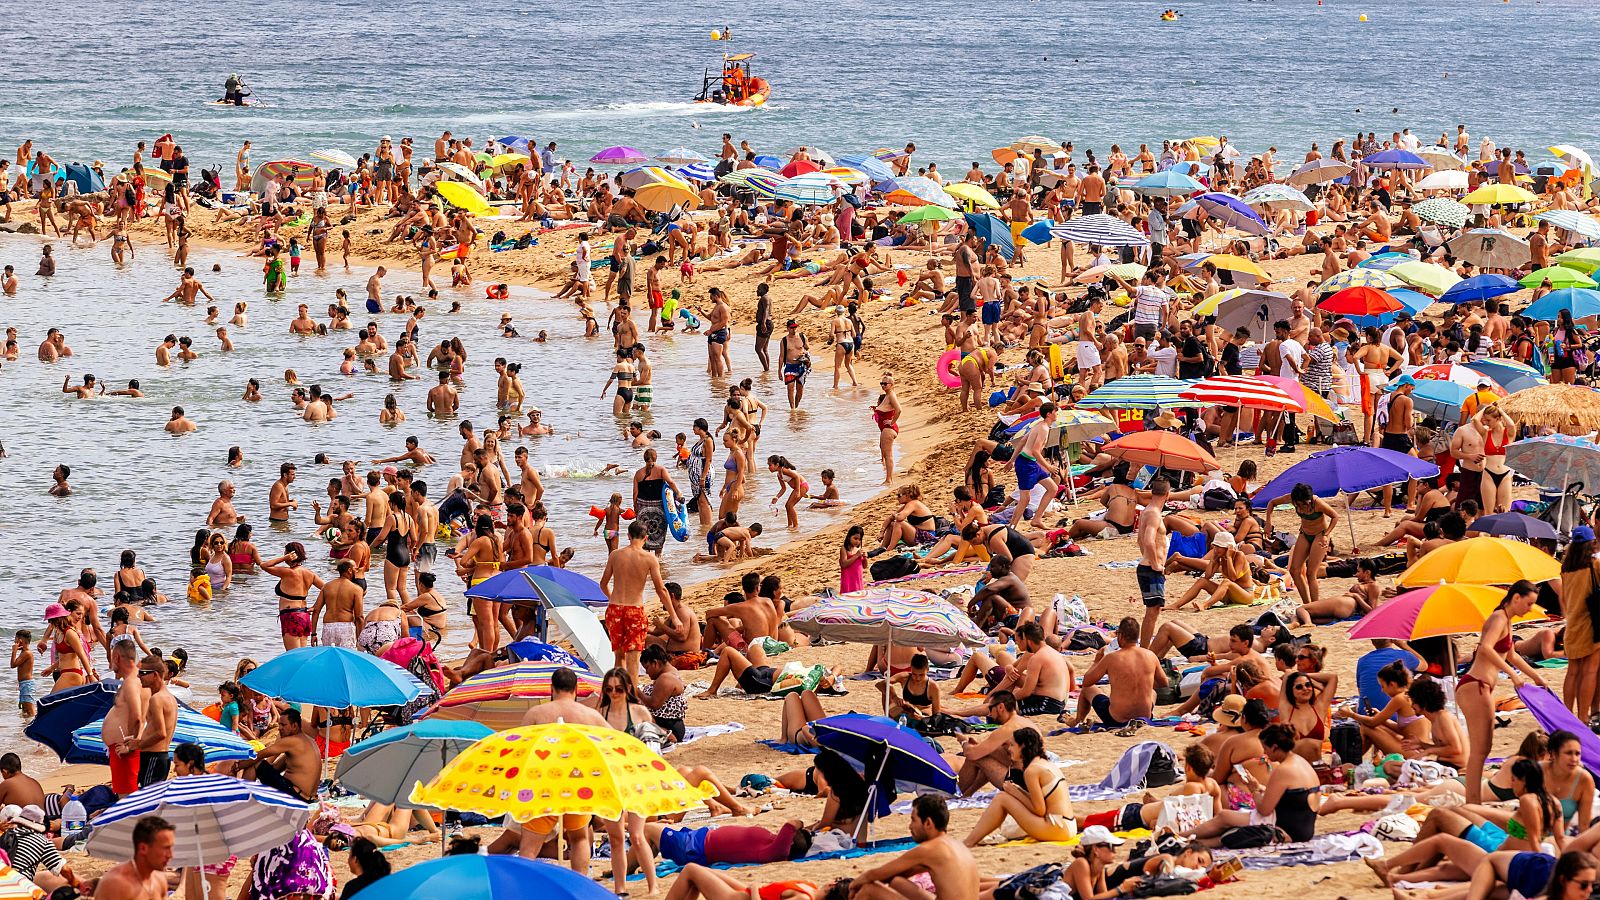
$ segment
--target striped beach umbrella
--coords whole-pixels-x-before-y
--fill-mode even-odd
[[[1220,375],[1199,380],[1179,394],[1182,399],[1194,401],[1197,405],[1220,405],[1281,412],[1305,412],[1305,405],[1291,396],[1280,386],[1249,376]]]
[[[824,598],[789,617],[793,629],[812,638],[874,644],[895,644],[942,648],[983,645],[988,639],[963,611],[937,595],[896,587],[881,587]]]
[[[1552,210],[1535,215],[1535,220],[1546,221],[1556,228],[1572,232],[1587,238],[1600,239],[1600,221],[1586,214],[1572,210]]]
[[[742,169],[736,169],[720,177],[720,182],[738,187],[745,187],[750,178],[760,176],[770,177],[777,180],[782,180],[775,169],[768,169],[761,167],[753,167]]]
[[[1316,208],[1304,193],[1291,186],[1280,183],[1263,184],[1247,192],[1241,199],[1250,207],[1277,210],[1287,209],[1299,212],[1307,212]]]
[[[840,166],[834,166],[823,169],[821,174],[828,175],[847,185],[853,186],[865,183],[872,179],[868,174],[855,168]]]
[[[778,199],[776,190],[785,181],[782,177],[774,174],[758,173],[747,176],[743,183],[745,187],[763,199]]]
[[[1507,359],[1492,358],[1469,363],[1468,367],[1488,375],[1495,382],[1511,393],[1547,383],[1541,371],[1525,364]]]
[[[834,201],[845,185],[837,177],[818,171],[792,177],[781,183],[773,190],[778,198],[803,205],[825,205]]]
[[[1412,206],[1411,211],[1422,221],[1451,228],[1459,228],[1465,225],[1470,215],[1470,209],[1464,204],[1448,198],[1437,197],[1425,200]]]
[[[675,171],[679,177],[693,181],[706,182],[715,180],[715,166],[709,162],[701,162],[679,167]]]
[[[1152,410],[1198,406],[1195,402],[1182,399],[1181,394],[1189,386],[1189,382],[1165,376],[1144,374],[1127,376],[1117,379],[1099,387],[1077,403],[1079,408],[1108,409]]]
[[[176,834],[170,866],[175,868],[224,863],[230,856],[247,857],[283,845],[305,827],[311,810],[304,801],[258,783],[221,775],[183,776],[148,786],[125,797],[97,816],[85,849],[92,855],[103,859],[127,860],[134,850],[133,832],[138,822],[146,816],[160,816],[173,825]]]
[[[1320,294],[1331,294],[1354,287],[1364,287],[1382,290],[1403,285],[1403,282],[1385,272],[1369,269],[1357,268],[1338,273],[1324,281],[1319,288]]]
[[[894,170],[881,159],[872,154],[857,153],[841,155],[835,161],[840,165],[856,169],[863,172],[875,181],[891,180],[895,177]]]
[[[254,759],[256,749],[247,741],[202,713],[180,703],[178,708],[172,744],[193,743],[203,747],[208,761],[236,761]],[[102,735],[103,720],[75,729],[71,735],[75,748],[82,753],[97,755],[103,764],[108,758]]]
[[[497,730],[514,727],[520,724],[524,713],[533,705],[551,699],[551,675],[562,666],[557,663],[538,661],[520,663],[491,669],[468,678],[446,693],[435,706],[426,713],[428,719],[477,721]],[[602,679],[587,671],[575,670],[578,680],[577,694],[581,697],[600,692]]]
[[[1293,171],[1286,180],[1289,185],[1297,187],[1304,187],[1316,184],[1333,182],[1354,172],[1354,167],[1339,160],[1327,159],[1320,159],[1305,163]]]
[[[1075,218],[1055,225],[1049,229],[1051,236],[1066,241],[1085,244],[1116,247],[1130,246],[1135,247],[1150,245],[1149,238],[1137,229],[1118,218],[1103,214],[1095,214]]]

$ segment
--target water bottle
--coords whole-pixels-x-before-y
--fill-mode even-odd
[[[62,808],[63,832],[74,832],[83,828],[86,824],[87,814],[86,808],[74,795]]]
[[[904,714],[902,714],[898,717],[897,722],[898,726],[902,729],[906,729],[908,726],[908,717]]]

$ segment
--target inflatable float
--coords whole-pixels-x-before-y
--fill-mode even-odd
[[[687,506],[680,498],[676,498],[672,501],[665,502],[664,506],[669,532],[674,539],[679,542],[685,542],[688,536],[687,521]]]
[[[944,352],[938,359],[935,369],[935,374],[941,384],[952,389],[959,389],[961,385],[960,377],[956,370],[962,356],[960,349],[953,348]]]

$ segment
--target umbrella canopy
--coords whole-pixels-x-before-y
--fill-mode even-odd
[[[1462,198],[1462,202],[1469,205],[1512,205],[1532,202],[1537,199],[1536,195],[1514,184],[1492,183],[1480,187]]]
[[[1386,291],[1364,286],[1344,288],[1317,304],[1318,308],[1328,313],[1366,316],[1377,315],[1402,309],[1404,305]]]
[[[1475,388],[1479,382],[1489,376],[1467,365],[1447,363],[1438,363],[1420,367],[1410,373],[1416,381],[1436,380],[1449,381],[1468,388]],[[1505,396],[1502,391],[1499,396]]]
[[[592,156],[589,161],[597,164],[616,165],[635,165],[646,162],[648,158],[643,152],[635,148],[626,146],[613,146],[604,149]]]
[[[1288,317],[1292,310],[1292,298],[1280,292],[1251,289],[1236,289],[1231,297],[1226,297],[1219,301],[1216,308],[1216,324],[1229,332],[1243,327],[1254,331],[1259,328],[1264,333],[1271,323]]]
[[[1410,170],[1432,168],[1432,164],[1417,154],[1403,149],[1392,148],[1368,155],[1361,159],[1361,164],[1371,168],[1402,170]]]
[[[654,212],[667,212],[676,207],[691,210],[700,207],[700,196],[693,188],[679,181],[674,176],[674,182],[654,182],[643,186],[635,190],[634,199],[644,209]]]
[[[624,171],[616,179],[618,184],[623,188],[630,190],[636,190],[649,184],[663,182],[682,182],[679,178],[660,166],[649,165],[632,168]]]
[[[825,205],[837,199],[839,192],[844,185],[837,177],[817,171],[792,177],[775,187],[774,192],[778,198],[804,205]]]
[[[1046,137],[1038,135],[1029,135],[1012,142],[1009,147],[1017,152],[1025,154],[1032,154],[1034,150],[1039,150],[1045,153],[1054,153],[1064,149],[1060,144]]]
[[[959,205],[957,200],[953,195],[946,193],[942,185],[923,176],[896,176],[892,181],[894,187],[885,197],[892,202],[914,205],[930,203],[954,209]]]
[[[1265,291],[1254,289],[1235,288],[1216,293],[1204,299],[1193,308],[1192,312],[1196,317],[1218,315],[1223,307],[1232,305],[1237,301],[1241,301],[1245,304],[1254,303],[1278,303],[1281,297],[1284,311],[1288,311],[1291,298],[1281,292]]]
[[[1077,243],[1114,247],[1141,247],[1150,245],[1150,239],[1137,229],[1118,218],[1102,213],[1077,217],[1055,225],[1049,231],[1053,237]]]
[[[791,160],[780,168],[780,174],[785,178],[793,178],[797,176],[819,171],[821,166],[809,160]]]
[[[42,900],[49,895],[30,880],[8,865],[0,865],[0,900]]]
[[[977,184],[970,182],[955,182],[943,186],[943,191],[958,200],[970,203],[977,207],[998,209],[1000,204],[989,191]]]
[[[1452,381],[1438,380],[1418,381],[1411,397],[1415,409],[1420,415],[1433,416],[1453,421],[1459,421],[1463,402],[1476,391]]]
[[[1092,411],[1073,408],[1064,410],[1058,410],[1055,424],[1051,428],[1051,433],[1047,438],[1047,443],[1063,444],[1090,440],[1115,430],[1115,423],[1101,415]]]
[[[1560,265],[1554,265],[1532,271],[1519,280],[1519,284],[1526,288],[1538,288],[1544,281],[1549,280],[1551,288],[1594,288],[1598,286],[1596,281],[1577,270]]]
[[[1420,180],[1415,185],[1416,189],[1425,191],[1432,190],[1463,191],[1468,187],[1469,180],[1466,172],[1459,170],[1442,170],[1431,173]]]
[[[1488,616],[1504,596],[1504,589],[1474,584],[1439,584],[1408,591],[1384,602],[1367,614],[1351,628],[1348,636],[1351,640],[1381,638],[1405,640],[1480,632]]]
[[[1403,282],[1383,271],[1357,268],[1338,273],[1324,281],[1319,288],[1319,293],[1326,295],[1336,293],[1350,288],[1363,287],[1383,291],[1389,288],[1402,286]]]
[[[1451,270],[1432,263],[1416,260],[1401,263],[1389,269],[1387,274],[1431,296],[1438,297],[1462,279]]]
[[[1584,247],[1566,251],[1554,257],[1553,261],[1558,264],[1576,269],[1584,274],[1592,276],[1596,270],[1600,270],[1600,247]]]
[[[1288,184],[1298,187],[1303,187],[1315,184],[1332,182],[1353,173],[1354,167],[1346,163],[1332,159],[1319,159],[1304,164],[1294,170],[1286,180]]]
[[[1010,228],[1008,223],[991,214],[964,213],[964,218],[969,228],[984,241],[985,256],[991,246],[998,248],[1004,259],[1010,260],[1014,257],[1015,248]]]
[[[1449,241],[1447,245],[1451,254],[1472,264],[1486,268],[1509,269],[1518,267],[1531,260],[1531,249],[1527,242],[1501,229],[1480,228],[1470,230]]]
[[[963,611],[937,595],[896,587],[883,587],[822,598],[812,605],[791,615],[789,621],[795,630],[810,637],[852,642],[947,648],[959,646],[983,646],[987,639]]]
[[[752,167],[741,169],[735,169],[720,177],[721,182],[737,186],[746,186],[749,179],[754,176],[770,176],[775,183],[782,180],[775,169],[771,169],[760,167]]]
[[[650,816],[684,813],[717,792],[708,782],[696,787],[634,736],[608,727],[558,723],[520,727],[486,737],[457,756],[429,784],[416,783],[410,794],[410,802],[434,808],[476,812],[489,817],[508,815],[519,823],[550,815],[590,814],[616,820],[624,811]]]
[[[333,166],[348,169],[355,169],[359,162],[348,152],[336,149],[313,150],[308,155],[311,159],[326,162]]]
[[[857,185],[869,182],[871,178],[865,173],[853,168],[845,167],[829,167],[822,170],[824,174],[830,175],[847,185]]]
[[[1528,318],[1546,321],[1556,321],[1561,311],[1566,310],[1575,320],[1600,314],[1600,292],[1594,289],[1577,287],[1578,288],[1564,288],[1550,292],[1532,303],[1523,313]]]
[[[384,804],[405,806],[407,794],[414,783],[429,781],[438,774],[447,763],[478,741],[494,733],[490,727],[479,722],[428,720],[388,729],[347,749],[339,761],[335,775],[342,786],[363,796]]]
[[[1536,220],[1550,222],[1554,227],[1574,233],[1590,239],[1600,239],[1600,221],[1586,214],[1572,210],[1552,210],[1535,215]]]
[[[1541,540],[1558,541],[1560,537],[1553,526],[1544,520],[1535,518],[1519,512],[1507,512],[1480,517],[1474,520],[1469,527],[1470,531],[1497,536],[1520,538],[1526,540]]]
[[[254,760],[257,751],[250,743],[231,730],[184,704],[179,703],[172,743],[173,747],[182,743],[194,743],[205,749],[208,762]],[[72,734],[75,750],[71,762],[93,762],[104,764],[109,762],[102,734],[103,719],[74,730]]]
[[[528,154],[532,152],[532,148],[530,142],[526,137],[511,135],[498,138],[496,142],[502,146],[512,151]]]
[[[863,764],[867,781],[887,789],[899,782],[951,795],[959,792],[955,772],[948,762],[919,734],[874,716],[847,713],[819,719],[811,723],[818,745]]]
[[[1195,401],[1199,405],[1221,405],[1273,411],[1305,412],[1304,401],[1290,396],[1281,386],[1250,376],[1219,375],[1197,381],[1180,394],[1183,399]]]
[[[653,159],[673,165],[690,165],[709,161],[708,158],[688,148],[680,146],[659,151]]]
[[[875,181],[891,180],[895,178],[894,170],[880,159],[872,154],[847,154],[838,157],[837,162],[841,165],[850,167],[863,172]]]
[[[1205,190],[1205,185],[1189,175],[1173,169],[1170,169],[1145,176],[1131,186],[1131,190],[1142,195],[1168,197],[1185,196]]]
[[[1521,285],[1508,276],[1496,273],[1484,273],[1458,282],[1450,287],[1439,299],[1443,302],[1460,304],[1467,302],[1484,301],[1507,295],[1522,290]]]
[[[1548,489],[1562,491],[1570,484],[1581,482],[1591,491],[1600,485],[1600,445],[1587,437],[1563,435],[1548,435],[1515,442],[1506,449],[1506,465],[1521,475]]]
[[[1149,375],[1133,375],[1116,379],[1096,389],[1077,403],[1078,408],[1152,410],[1191,406],[1196,405],[1179,397],[1189,383],[1165,376]]]
[[[1534,428],[1550,427],[1563,434],[1586,434],[1600,429],[1600,393],[1585,387],[1563,384],[1547,384],[1523,389],[1495,403],[1516,422]]]
[[[483,196],[464,183],[439,181],[434,184],[433,188],[444,201],[473,215],[490,216],[495,214],[495,209],[487,203]]]
[[[310,812],[306,802],[263,785],[223,775],[195,775],[158,782],[126,796],[98,815],[85,849],[101,859],[127,860],[133,852],[133,830],[144,816],[160,816],[173,825],[176,833],[171,868],[224,863],[230,856],[247,857],[284,844],[306,825]]]
[[[616,659],[611,647],[609,638],[596,613],[589,607],[557,606],[548,611],[549,620],[557,627],[560,636],[564,637],[572,646],[577,655],[587,663],[591,672],[607,672],[616,665]]]
[[[527,709],[551,698],[551,679],[554,672],[563,667],[561,663],[537,660],[492,668],[466,679],[448,691],[427,714],[429,720],[461,721],[472,720],[500,730],[519,726]],[[602,685],[601,678],[582,668],[576,668],[578,696],[585,697],[600,692]]]
[[[1594,170],[1595,166],[1590,156],[1586,151],[1571,145],[1560,144],[1549,147],[1549,152],[1570,166],[1588,170]]]
[[[73,737],[76,730],[104,719],[113,707],[120,681],[98,681],[77,687],[51,693],[38,700],[35,718],[25,726],[24,733],[27,737],[48,747],[64,762],[102,762],[99,758],[74,758],[79,752]]]
[[[1461,170],[1466,167],[1466,162],[1444,147],[1435,146],[1418,150],[1416,154],[1427,162],[1436,170],[1443,171]]]
[[[1117,264],[1104,264],[1087,268],[1073,280],[1080,284],[1091,284],[1101,281],[1108,274],[1114,274],[1126,281],[1135,282],[1142,278],[1148,268],[1140,263],[1121,263]]]
[[[1251,275],[1263,281],[1270,280],[1270,276],[1259,265],[1250,259],[1232,254],[1203,254],[1185,263],[1185,268],[1198,268],[1207,263],[1219,270]]]
[[[594,881],[567,868],[544,860],[531,860],[513,855],[485,855],[469,854],[442,857],[406,866],[369,885],[376,897],[392,900],[520,900],[535,896],[542,900],[616,900],[616,895]]]
[[[1425,222],[1450,228],[1462,228],[1470,216],[1470,209],[1462,203],[1448,198],[1437,197],[1424,200],[1412,206],[1412,212]]]
[[[551,567],[522,567],[495,575],[467,589],[465,596],[470,599],[485,599],[498,602],[537,602],[549,607],[568,606],[585,606],[583,600],[566,586],[554,580],[549,573],[534,572],[534,569]],[[600,599],[605,599],[602,591]]]
[[[941,206],[931,205],[917,207],[904,214],[899,220],[903,224],[916,224],[928,222],[937,223],[961,218],[961,214]]]
[[[1263,504],[1289,496],[1296,484],[1304,483],[1310,486],[1317,497],[1331,497],[1341,493],[1356,493],[1417,478],[1431,477],[1438,474],[1438,466],[1409,455],[1379,448],[1356,446],[1340,446],[1321,451],[1291,466],[1256,493],[1259,508],[1265,508]]]
[[[1152,465],[1160,468],[1204,473],[1220,469],[1220,465],[1211,454],[1189,439],[1168,431],[1145,431],[1123,436],[1105,445],[1101,450],[1118,460],[1125,461],[1134,466]]]
[[[1294,378],[1272,375],[1256,375],[1255,378],[1278,387],[1300,404],[1300,408],[1312,416],[1331,422],[1343,421],[1343,417],[1330,406],[1327,400]]]
[[[1287,209],[1299,212],[1307,212],[1315,209],[1315,205],[1300,191],[1291,186],[1280,183],[1269,183],[1257,187],[1247,192],[1241,199],[1250,207],[1277,210]]]
[[[1528,544],[1494,536],[1481,536],[1451,543],[1430,552],[1421,558],[1400,576],[1397,583],[1406,587],[1422,587],[1443,583],[1477,585],[1505,585],[1524,578],[1536,584],[1560,577],[1560,564],[1552,557]]]
[[[452,162],[439,162],[437,167],[453,179],[458,179],[479,189],[480,191],[484,189],[483,179],[473,170],[465,166]]]
[[[367,654],[332,646],[317,646],[292,649],[268,661],[244,677],[241,684],[269,697],[338,709],[352,706],[362,708],[403,705],[419,696],[423,687],[410,673],[395,664]]]
[[[526,153],[502,153],[494,156],[488,162],[489,168],[497,171],[508,168],[526,164],[532,160]]]
[[[1270,229],[1257,213],[1253,210],[1240,198],[1233,195],[1219,192],[1208,192],[1196,198],[1197,206],[1208,215],[1221,221],[1224,225],[1252,235],[1265,236],[1270,233]]]
[[[257,193],[264,193],[271,177],[276,176],[280,182],[291,182],[301,188],[310,188],[317,166],[309,162],[291,159],[282,159],[265,162],[259,165],[253,174],[251,184],[251,190]],[[170,181],[170,177],[160,169],[146,168],[145,176],[149,182],[154,174]]]
[[[1372,269],[1385,272],[1399,264],[1415,259],[1410,254],[1397,251],[1387,251],[1368,258],[1357,264],[1357,268]]]
[[[1490,358],[1467,364],[1470,368],[1484,373],[1509,392],[1514,393],[1530,387],[1547,384],[1541,371],[1527,365],[1510,360]]]
[[[710,182],[716,178],[714,165],[708,162],[703,162],[680,167],[674,170],[680,178],[700,182]]]

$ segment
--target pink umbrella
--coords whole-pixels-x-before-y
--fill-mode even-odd
[[[1411,373],[1415,380],[1432,380],[1449,381],[1468,388],[1475,388],[1480,381],[1489,381],[1490,389],[1500,396],[1506,396],[1505,392],[1489,375],[1460,364],[1440,363],[1423,366]]]
[[[644,163],[649,159],[643,152],[635,148],[626,146],[614,146],[603,149],[590,158],[590,162],[612,165],[635,165]]]
[[[1405,640],[1480,632],[1485,620],[1505,595],[1503,588],[1469,584],[1440,584],[1408,591],[1380,604],[1350,629],[1348,636],[1351,640],[1379,638]]]

